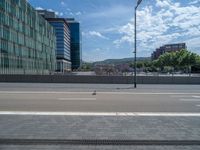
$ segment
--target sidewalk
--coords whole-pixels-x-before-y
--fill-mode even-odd
[[[35,139],[101,139],[124,140],[188,140],[196,140],[200,139],[200,117],[128,117],[121,117],[81,116],[14,116],[0,115],[0,138]]]
[[[112,117],[78,116],[14,116],[0,115],[0,138],[3,139],[75,139],[86,139],[84,140],[91,139],[124,140],[200,140],[200,121],[199,117],[127,117]],[[0,150],[27,150],[25,149],[36,150],[40,149],[43,150],[60,150],[66,148],[70,150],[77,149],[90,150],[112,150],[110,149],[125,150],[133,149],[142,150],[148,149],[157,150],[169,150],[174,149],[179,150],[196,150],[200,148],[200,146],[85,146],[61,145],[63,146],[55,145],[25,145],[12,145],[0,145]]]

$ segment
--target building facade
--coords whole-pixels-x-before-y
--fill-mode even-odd
[[[152,60],[156,60],[157,59],[162,55],[168,52],[168,53],[173,52],[179,51],[183,49],[187,49],[186,43],[180,43],[176,44],[169,44],[162,46],[161,47],[156,49],[152,54],[151,56]]]
[[[56,39],[54,30],[52,26],[40,15],[37,12],[26,0],[0,0],[0,74],[50,74],[54,73],[55,67],[55,53]]]
[[[56,53],[56,63],[57,65],[56,72],[63,73],[71,71],[71,59],[70,42],[70,32],[68,24],[65,20],[66,19],[60,18],[46,18],[47,21],[54,27],[56,34]]]
[[[72,66],[72,70],[76,70],[80,68],[81,66],[82,61],[81,44],[81,40],[80,27],[80,23],[76,21],[74,20],[76,19],[71,18],[67,18],[66,20],[69,25],[70,31],[71,35],[70,33],[71,39],[71,58]]]

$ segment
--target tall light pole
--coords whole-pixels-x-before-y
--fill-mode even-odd
[[[135,46],[134,55],[135,53],[134,62],[134,87],[137,88],[137,27],[136,29],[137,25],[137,9],[140,4],[142,1],[143,0],[137,0],[137,4],[135,8]]]

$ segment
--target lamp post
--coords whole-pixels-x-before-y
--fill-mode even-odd
[[[136,29],[137,25],[136,22],[137,24],[136,20],[137,22],[137,9],[140,4],[142,1],[143,0],[137,0],[137,4],[135,8],[135,46],[134,55],[135,53],[134,57],[135,55],[134,60],[134,87],[137,88],[137,63],[136,65],[137,61],[137,32],[136,34],[137,30],[137,27]]]

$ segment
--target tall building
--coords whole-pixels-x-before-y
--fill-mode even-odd
[[[26,0],[0,0],[0,74],[50,74],[54,72],[55,68],[55,53],[56,39],[54,30],[52,26],[42,17],[37,12]]]
[[[76,69],[80,68],[82,60],[80,59],[82,59],[81,48],[81,42],[80,27],[80,23],[74,20],[76,19],[73,18],[67,18],[66,21],[68,22],[70,30],[71,42],[71,58],[72,66],[72,70],[78,70]]]
[[[45,18],[58,18],[56,14],[54,13],[56,12],[45,10],[37,10],[37,12]]]
[[[151,56],[152,60],[156,60],[157,59],[162,55],[168,52],[168,53],[173,52],[179,51],[183,49],[187,49],[186,43],[180,43],[176,44],[169,44],[162,46],[161,47],[156,49],[152,54]]]
[[[70,32],[69,25],[66,21],[66,20],[62,18],[58,18],[55,14],[55,12],[51,12],[47,10],[38,10],[38,13],[44,17],[54,28],[56,33],[56,54],[56,72],[63,73],[71,71],[71,59],[70,42]]]
[[[54,28],[56,33],[56,37],[57,41],[56,40],[57,45],[56,52],[56,61],[57,65],[56,72],[64,73],[67,72],[71,71],[71,60],[70,43],[70,32],[68,24],[65,19],[61,18],[46,18],[46,19]]]

